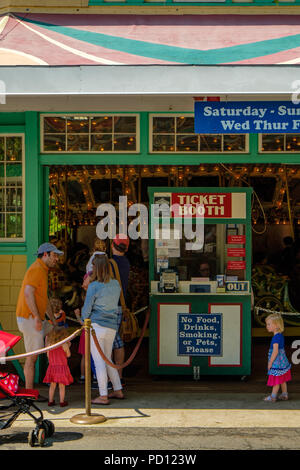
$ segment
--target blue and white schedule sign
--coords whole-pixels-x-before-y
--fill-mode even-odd
[[[197,102],[195,104],[195,133],[204,134],[213,134],[218,133],[222,134],[247,133],[300,133],[300,104],[294,104],[290,101],[285,102],[277,101],[258,101],[236,102]]]
[[[178,355],[199,356],[222,356],[222,313],[202,314],[185,314],[178,313]]]

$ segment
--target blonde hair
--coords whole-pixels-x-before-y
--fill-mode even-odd
[[[273,314],[268,315],[265,320],[265,321],[269,320],[276,324],[277,326],[278,331],[281,333],[284,331],[284,323],[281,315],[277,313],[273,313]]]
[[[52,308],[54,312],[54,313],[58,313],[62,308],[63,302],[62,304],[62,300],[56,297],[51,297],[50,299],[50,303]]]
[[[47,336],[47,343],[48,345],[52,345],[57,343],[68,337],[70,334],[70,333],[67,328],[63,327],[54,327]]]
[[[91,282],[96,281],[100,282],[107,283],[111,280],[111,273],[110,264],[108,260],[108,258],[106,254],[97,255],[94,257],[92,264],[93,264],[93,272],[90,277],[91,281]]]

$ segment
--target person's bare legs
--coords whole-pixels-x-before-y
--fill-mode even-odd
[[[56,388],[56,384],[55,382],[51,382],[51,383],[49,387],[49,401],[51,404],[54,400],[54,396]]]
[[[114,361],[116,365],[120,365],[124,363],[125,357],[125,349],[123,346],[122,348],[114,349],[113,352],[114,357]],[[123,369],[118,369],[118,372],[121,379],[122,377],[122,373]]]
[[[59,391],[60,403],[64,403],[65,401],[65,385],[61,383],[59,383]]]
[[[33,389],[34,387],[35,366],[35,365],[37,358],[37,356],[30,356],[25,359],[24,369],[25,383],[25,388],[28,389]]]

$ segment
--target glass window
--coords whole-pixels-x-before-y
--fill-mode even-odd
[[[161,271],[165,269],[170,270],[175,270],[178,274],[178,281],[200,281],[205,278],[205,282],[213,281],[217,281],[218,276],[224,276],[224,280],[246,280],[246,261],[245,244],[244,240],[246,228],[244,224],[204,224],[203,231],[200,236],[195,235],[195,238],[187,237],[183,226],[180,232],[180,226],[175,222],[170,224],[170,226],[155,222],[153,232],[155,236],[155,280],[159,280]],[[195,227],[191,228],[196,233]]]
[[[150,152],[191,153],[196,153],[237,152],[242,153],[246,152],[246,146],[247,144],[246,135],[242,134],[226,135],[228,134],[213,134],[203,135],[194,133],[194,117],[182,115],[180,116],[151,116],[150,126],[151,130],[150,141],[151,143]]]
[[[43,122],[41,128],[43,129],[42,146],[42,152],[78,152],[82,153],[91,152],[97,153],[106,152],[137,152],[139,147],[138,142],[138,115],[116,115],[90,116],[79,116],[71,115],[69,116],[42,116]]]
[[[261,134],[260,139],[260,152],[286,152],[284,153],[291,152],[300,152],[300,134]]]
[[[22,136],[11,136],[0,136],[0,214],[0,235],[1,241],[6,240],[23,240],[24,236],[24,206],[23,202],[24,196],[23,151],[23,140]]]

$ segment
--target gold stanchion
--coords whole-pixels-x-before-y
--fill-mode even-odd
[[[90,340],[91,320],[87,318],[84,322],[85,336],[85,403],[86,413],[78,414],[69,419],[71,422],[77,424],[97,424],[106,421],[105,416],[91,413],[91,369],[90,346]]]

